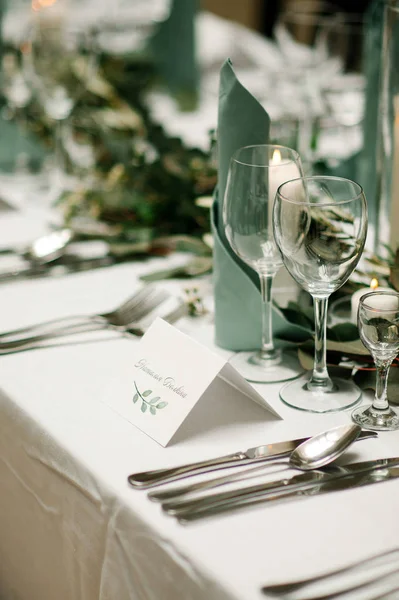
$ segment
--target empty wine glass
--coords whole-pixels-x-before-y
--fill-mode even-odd
[[[66,173],[64,154],[64,139],[68,134],[66,123],[79,99],[83,95],[86,86],[97,66],[97,58],[95,44],[95,30],[86,31],[72,29],[63,20],[46,18],[42,16],[33,25],[28,39],[29,43],[24,54],[24,64],[27,78],[30,82],[38,100],[44,111],[54,125],[54,144],[55,162],[50,183],[50,196],[58,196],[68,185],[68,177]]]
[[[365,196],[360,185],[350,180],[337,177],[309,177],[286,182],[278,188],[274,208],[274,235],[285,265],[292,276],[313,297],[315,314],[315,344],[314,367],[310,378],[306,376],[284,386],[280,392],[281,399],[288,405],[306,411],[321,413],[341,410],[353,405],[359,400],[362,391],[351,381],[329,377],[326,361],[326,325],[328,297],[343,285],[357,265],[365,244],[367,229],[367,208]]]
[[[372,292],[365,295],[360,300],[358,312],[358,324],[360,337],[363,343],[372,355],[376,366],[376,389],[373,403],[367,407],[363,405],[354,410],[352,414],[353,421],[368,429],[377,430],[394,430],[399,428],[399,416],[389,405],[387,395],[387,386],[389,370],[392,362],[399,352],[399,294],[393,291],[386,291],[382,292]]]
[[[231,160],[223,207],[223,222],[227,239],[236,255],[259,274],[262,302],[262,347],[258,353],[239,353],[231,361],[240,373],[249,381],[260,382],[284,381],[298,376],[301,371],[298,361],[288,353],[283,353],[274,347],[272,331],[272,316],[271,293],[273,279],[283,262],[274,241],[272,222],[273,201],[278,187],[282,182],[302,175],[302,168],[299,155],[292,149],[276,145],[255,145],[239,149],[233,156]]]

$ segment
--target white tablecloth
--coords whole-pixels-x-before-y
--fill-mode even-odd
[[[310,415],[284,406],[278,398],[279,384],[256,387],[284,418],[276,421],[263,408],[232,393],[229,397],[218,397],[216,402],[201,402],[183,426],[171,446],[164,449],[108,407],[111,396],[132,393],[132,356],[139,340],[100,335],[94,341],[0,357],[0,600],[261,600],[260,585],[313,574],[397,545],[399,481],[394,481],[358,489],[245,510],[183,527],[161,512],[160,506],[148,500],[145,492],[131,489],[126,481],[129,473],[202,459],[265,443],[312,434],[350,420],[349,412],[327,415]],[[1,285],[0,331],[59,315],[108,310],[132,293],[138,286],[137,274],[164,265],[165,258],[152,262],[129,264],[54,279],[17,282]],[[384,433],[376,440],[363,441],[353,446],[347,459],[358,460],[399,455],[399,433]],[[179,328],[213,348],[213,324],[209,316],[197,320],[186,318],[179,322]],[[183,282],[167,283],[177,292],[184,286]]]

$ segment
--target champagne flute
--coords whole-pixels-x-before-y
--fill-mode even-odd
[[[389,370],[392,362],[399,352],[399,294],[393,291],[386,291],[382,292],[372,292],[365,295],[361,298],[358,311],[358,324],[360,337],[363,343],[372,355],[376,366],[376,390],[373,402],[370,406],[361,406],[355,409],[352,414],[352,420],[365,428],[374,430],[387,431],[399,429],[399,416],[389,405],[387,395],[387,386]]]
[[[287,405],[306,411],[319,413],[339,411],[355,404],[361,396],[361,391],[353,382],[329,376],[326,361],[326,326],[328,297],[343,285],[357,265],[364,247],[367,231],[367,207],[364,193],[360,185],[350,180],[338,177],[308,177],[287,182],[279,187],[274,206],[274,232],[277,245],[282,255],[285,266],[296,281],[313,296],[315,315],[315,343],[314,366],[311,376],[307,375],[290,384],[285,385],[280,391],[280,397]]]
[[[302,175],[302,168],[299,156],[293,149],[276,145],[255,145],[238,149],[231,160],[223,206],[223,223],[227,239],[236,255],[259,274],[262,303],[262,347],[258,353],[238,353],[231,361],[239,372],[249,381],[258,382],[271,382],[288,380],[297,377],[302,371],[296,357],[287,352],[283,354],[274,346],[272,331],[272,297],[271,293],[273,278],[283,264],[273,238],[272,215],[273,202],[278,186],[283,182]]]

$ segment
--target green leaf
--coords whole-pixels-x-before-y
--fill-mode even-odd
[[[133,403],[136,403],[139,397],[137,393],[133,396]]]
[[[156,404],[160,399],[159,395],[158,397],[153,397],[155,398],[151,399],[150,404]]]
[[[143,392],[142,395],[143,397],[147,397],[152,394],[152,390],[147,390]]]
[[[299,306],[294,303],[290,303],[285,309],[280,308],[280,310],[284,316],[289,322],[303,327],[311,331],[313,330],[313,321],[303,312]]]
[[[330,340],[327,341],[327,350],[335,351],[336,352],[340,352],[345,355],[351,354],[356,355],[368,355],[369,351],[364,346],[360,339],[346,342],[337,342]]]
[[[141,410],[144,414],[146,412],[147,408],[147,404],[144,402],[142,402],[141,406]]]
[[[374,370],[367,370],[361,369],[363,370],[358,370],[355,374],[353,378],[355,383],[362,389],[370,389],[375,390],[376,378],[376,374]]]
[[[359,339],[359,333],[358,328],[355,324],[348,322],[343,323],[339,323],[328,329],[327,334],[328,339],[338,342],[345,342],[354,341]]]
[[[156,408],[161,409],[167,406],[168,403],[166,402],[159,402],[161,403],[157,404]]]
[[[152,415],[156,415],[156,408],[154,406],[150,406],[150,412]]]

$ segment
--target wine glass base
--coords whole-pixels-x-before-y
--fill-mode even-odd
[[[338,378],[331,378],[334,385],[331,391],[315,390],[309,390],[307,386],[310,377],[308,373],[307,375],[291,383],[285,385],[280,391],[280,398],[284,403],[293,408],[307,412],[320,413],[338,412],[355,405],[360,399],[361,395],[361,391],[352,381]]]
[[[352,416],[352,420],[364,428],[379,431],[391,431],[399,429],[399,415],[390,407],[386,410],[382,410],[374,409],[371,405],[367,406],[363,405],[353,411]]]
[[[255,383],[273,383],[292,380],[300,376],[304,371],[298,360],[296,352],[287,350],[287,351],[278,352],[276,359],[268,361],[262,360],[258,354],[253,352],[241,352],[233,356],[229,362],[247,381]]]

